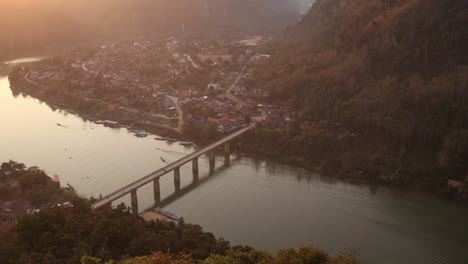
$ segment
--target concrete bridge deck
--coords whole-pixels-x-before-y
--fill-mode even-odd
[[[93,204],[92,207],[93,209],[97,209],[110,204],[114,201],[126,195],[135,193],[137,189],[173,171],[177,171],[181,166],[190,162],[197,159],[201,156],[208,152],[213,150],[218,147],[229,142],[239,136],[254,128],[256,124],[253,123],[224,138],[178,160],[148,175],[106,196],[101,199]]]

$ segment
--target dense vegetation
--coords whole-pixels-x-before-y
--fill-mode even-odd
[[[298,250],[290,249],[285,249],[281,250],[275,255],[262,251],[258,251],[248,247],[236,247],[232,250],[229,250],[226,255],[213,255],[202,261],[197,261],[201,264],[360,264],[361,262],[353,252],[345,252],[335,257],[330,256],[323,251],[313,246],[302,247]],[[106,262],[106,264],[191,264],[198,263],[196,260],[185,254],[165,254],[161,252],[157,252],[149,256],[132,258],[119,262]],[[91,257],[82,257],[82,264],[104,264],[100,259]]]
[[[141,218],[132,214],[122,205],[114,209],[100,212],[92,212],[88,201],[76,199],[73,203],[75,207],[67,208],[53,208],[21,218],[17,224],[15,240],[8,242],[0,243],[0,264],[19,264],[42,263],[46,264],[77,263],[89,264],[112,263],[138,264],[153,263],[201,263],[210,264],[237,263],[241,264],[258,263],[298,263],[336,264],[343,263],[356,264],[360,263],[355,254],[346,253],[333,257],[314,247],[304,247],[298,250],[286,249],[279,252],[276,256],[247,247],[236,246],[231,248],[228,242],[222,239],[217,239],[210,233],[203,232],[201,226],[188,224],[182,221],[178,223],[146,222]]]
[[[295,26],[288,29],[268,44],[264,51],[273,54],[272,58],[256,71],[256,81],[250,85],[268,88],[272,91],[272,99],[286,102],[299,113],[284,131],[257,130],[252,140],[266,153],[306,157],[307,162],[313,161],[330,172],[382,180],[400,184],[426,185],[432,187],[440,187],[450,178],[462,180],[468,171],[468,53],[468,2],[444,0],[398,0],[386,1],[364,0],[321,0],[316,2],[308,14]]]
[[[89,202],[82,200],[75,200],[73,208],[64,209],[54,208],[35,214],[25,216],[19,220],[16,229],[16,238],[13,243],[3,245],[0,249],[0,263],[79,263],[83,255],[95,256],[105,259],[121,259],[127,256],[142,256],[147,255],[155,251],[189,253],[194,259],[203,259],[212,254],[224,254],[229,247],[229,243],[221,239],[217,240],[212,234],[203,232],[200,226],[187,224],[181,222],[177,224],[156,222],[147,223],[141,218],[132,214],[124,207],[97,213],[92,213]]]
[[[23,164],[12,161],[1,164],[0,171],[0,201],[17,200],[25,200],[34,208],[40,208],[41,206],[53,203],[66,202],[67,200],[77,197],[74,192],[65,190],[58,187],[45,172],[36,167],[32,167],[28,168]],[[7,176],[3,173],[7,171],[11,171],[11,175]]]
[[[271,30],[294,22],[299,15],[299,3],[303,3],[305,0],[176,0],[141,0],[137,1],[127,0],[70,0],[66,1],[56,0],[2,0],[0,4],[0,60],[17,56],[23,56],[28,53],[34,55],[47,51],[54,51],[63,46],[82,44],[83,43],[135,39],[141,37],[160,36],[164,34],[181,34],[184,25],[186,34],[211,33],[226,31],[260,32]]]

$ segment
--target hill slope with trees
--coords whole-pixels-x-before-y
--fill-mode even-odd
[[[258,130],[255,140],[263,145],[264,152],[278,152],[301,156],[321,165],[322,169],[330,172],[382,180],[399,184],[425,185],[439,188],[445,184],[448,178],[463,180],[468,170],[468,69],[468,2],[444,0],[399,0],[385,1],[363,0],[318,0],[298,24],[279,35],[264,48],[264,52],[272,54],[271,59],[257,70],[255,86],[271,89],[273,100],[286,102],[299,113],[284,132]]]

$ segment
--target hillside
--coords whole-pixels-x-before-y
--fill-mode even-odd
[[[237,31],[257,33],[274,30],[297,21],[305,0],[234,0],[143,0],[139,1],[119,0],[105,0],[101,1],[85,0],[72,0],[68,1],[50,0],[39,1],[31,0],[3,0],[0,5],[0,59],[39,53],[46,49],[53,50],[63,45],[75,45],[92,42],[99,42],[139,38],[158,37],[164,34],[181,34],[184,26],[186,34],[208,33]]]
[[[385,1],[363,0],[319,0],[297,25],[288,29],[271,41],[264,51],[273,54],[272,58],[257,70],[254,85],[270,89],[272,93],[272,99],[285,102],[298,111],[295,122],[291,122],[286,132],[257,131],[258,139],[267,150],[302,156],[321,165],[322,169],[337,173],[382,180],[400,184],[428,185],[433,187],[445,185],[448,178],[463,179],[468,172],[468,53],[468,2],[444,0],[401,0]]]

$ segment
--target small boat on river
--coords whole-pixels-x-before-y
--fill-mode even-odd
[[[179,221],[181,218],[170,212],[166,211],[159,207],[157,207],[154,211],[160,214],[165,216],[170,219],[177,221]]]
[[[179,145],[184,146],[192,146],[196,148],[197,146],[192,142],[181,141],[180,143],[179,141]]]
[[[148,133],[144,131],[137,131],[135,134],[136,137],[141,137],[139,138],[147,137],[148,135]]]

